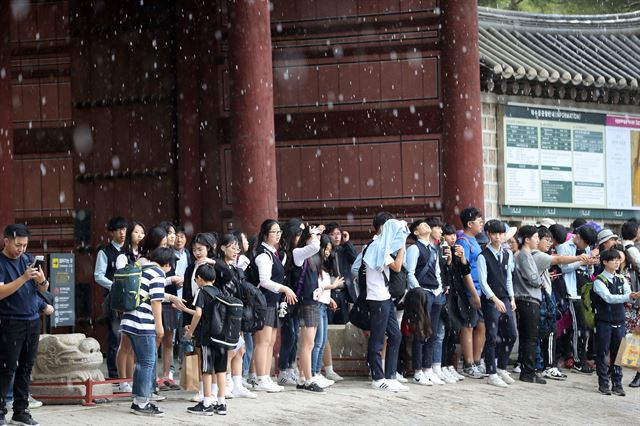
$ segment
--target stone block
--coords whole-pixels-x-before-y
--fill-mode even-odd
[[[368,336],[365,336],[364,332],[350,323],[343,325],[329,325],[328,338],[331,346],[334,369],[342,375],[349,376],[365,376],[369,373],[366,360],[367,354],[367,350]]]

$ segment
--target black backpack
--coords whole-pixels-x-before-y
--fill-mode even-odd
[[[243,332],[253,332],[261,330],[264,326],[266,317],[266,313],[267,303],[264,294],[255,286],[243,280],[240,280],[238,285],[239,295],[243,305],[243,310],[241,328]]]
[[[266,250],[261,251],[250,257],[250,262],[245,271],[244,270],[244,274],[246,281],[252,284],[257,287],[259,284],[259,275],[258,268],[255,262],[256,257],[263,253],[267,253],[270,258],[273,264],[273,255],[269,250],[265,249]]]
[[[358,270],[358,278],[359,294],[352,308],[349,313],[349,321],[355,326],[366,331],[371,329],[371,320],[369,307],[366,299],[367,295],[366,274],[366,266],[364,262],[364,258],[367,249],[371,243],[366,245],[362,253],[362,262]]]
[[[203,337],[203,341],[207,341],[204,337],[208,337],[213,345],[228,349],[233,348],[238,344],[240,336],[241,327],[243,312],[243,304],[241,300],[226,294],[210,286],[205,286],[200,290],[205,292],[212,298],[206,304],[203,310],[203,317],[207,323],[203,325],[203,332],[207,333]]]

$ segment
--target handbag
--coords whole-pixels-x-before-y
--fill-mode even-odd
[[[193,354],[191,355],[185,355],[183,364],[181,369],[180,384],[183,390],[194,391],[199,391],[199,360],[197,354]]]

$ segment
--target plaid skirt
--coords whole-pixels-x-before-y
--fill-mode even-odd
[[[301,305],[297,307],[301,327],[318,327],[320,323],[320,311],[319,306],[316,302],[312,304],[307,304]]]
[[[265,326],[276,328],[280,327],[280,321],[278,317],[277,310],[277,308],[273,306],[268,306],[266,307],[265,316]]]
[[[162,303],[162,316],[163,328],[166,330],[175,330],[178,328],[177,313],[176,309],[172,307],[170,303]]]

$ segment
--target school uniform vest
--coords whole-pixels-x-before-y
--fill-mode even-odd
[[[501,250],[501,256],[502,258],[500,263],[492,251],[487,246],[481,253],[484,257],[486,262],[487,276],[487,282],[493,293],[500,299],[508,298],[509,297],[507,289],[507,274],[509,262],[509,254],[506,250]]]
[[[596,321],[611,323],[625,323],[625,314],[624,303],[620,303],[610,304],[604,301],[593,289],[591,292],[591,300],[594,311]],[[596,277],[605,284],[612,295],[620,295],[624,294],[624,283],[623,278],[615,274],[611,282],[602,274]]]
[[[107,258],[107,266],[105,274],[106,278],[112,281],[116,270],[116,261],[118,256],[123,253],[122,249],[118,250],[111,242],[103,248],[102,249],[105,254]]]
[[[280,284],[284,284],[285,280],[285,269],[279,257],[277,257],[263,245],[260,245],[256,251],[256,257],[261,254],[266,252],[272,261],[271,280]],[[276,307],[280,301],[281,297],[281,293],[275,293],[267,289],[260,287],[260,288],[266,299],[268,306]]]
[[[428,247],[424,244],[420,242],[416,242],[419,251],[419,255],[415,271],[416,279],[421,287],[432,290],[436,290],[439,286],[436,273],[436,263],[438,255],[437,249],[434,251],[432,247]],[[426,266],[426,272],[425,269],[425,264]]]
[[[295,266],[295,272],[294,276],[296,280],[294,283],[294,292],[295,290],[300,303],[304,305],[311,305],[319,303],[313,299],[313,293],[318,287],[318,273],[312,270],[310,263],[310,259],[306,259],[302,267]],[[301,275],[304,270],[305,272],[305,274],[301,282]],[[305,271],[305,265],[307,270]]]

